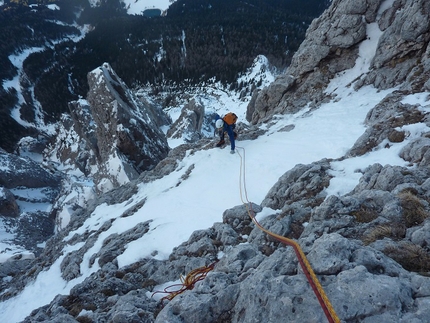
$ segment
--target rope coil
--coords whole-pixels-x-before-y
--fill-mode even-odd
[[[313,290],[327,318],[330,323],[339,323],[340,321],[334,309],[324,291],[307,258],[300,246],[296,241],[276,234],[266,229],[256,220],[254,211],[253,211],[251,202],[248,199],[246,188],[245,169],[245,148],[236,146],[237,149],[243,149],[243,156],[238,152],[241,160],[240,167],[240,193],[242,202],[246,207],[249,216],[255,225],[264,232],[279,241],[287,245],[291,246],[294,250],[302,269],[306,275],[307,279]],[[243,197],[243,196],[245,196],[246,202]]]
[[[159,300],[162,304],[166,300],[171,300],[178,295],[188,290],[192,290],[196,283],[206,278],[207,274],[214,269],[214,267],[217,262],[215,262],[209,265],[197,268],[188,273],[186,277],[180,276],[181,284],[174,284],[167,287],[162,291],[157,291],[152,294],[152,298],[155,294],[162,293],[168,294]],[[179,287],[179,289],[175,289]]]

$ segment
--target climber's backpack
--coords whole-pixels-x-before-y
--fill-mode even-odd
[[[235,113],[231,112],[228,113],[223,117],[223,121],[227,123],[228,125],[232,125],[236,123],[238,117],[237,117]]]

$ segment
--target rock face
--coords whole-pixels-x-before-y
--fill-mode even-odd
[[[179,117],[172,125],[166,135],[170,138],[180,138],[184,137],[189,142],[194,142],[202,138],[201,132],[203,123],[205,116],[205,110],[203,105],[197,102],[194,98],[187,104],[183,108]]]
[[[319,18],[314,20],[307,32],[306,38],[296,53],[286,74],[279,77],[268,87],[262,90],[247,109],[253,111],[252,116],[247,119],[253,123],[265,122],[275,114],[294,113],[309,103],[316,106],[323,102],[331,94],[324,92],[330,80],[339,72],[353,67],[359,55],[359,46],[362,41],[371,36],[371,31],[376,25],[382,33],[376,48],[375,54],[368,71],[363,71],[352,84],[356,88],[370,84],[382,89],[401,86],[401,90],[412,92],[428,91],[430,84],[429,42],[430,38],[429,24],[430,2],[423,0],[395,0],[391,5],[381,0],[364,0],[350,1],[334,0],[329,8]]]
[[[160,129],[162,117],[160,112],[138,100],[111,68],[109,64],[106,63],[88,74],[88,83],[90,88],[86,100],[75,101],[70,103],[72,120],[65,120],[64,125],[69,135],[60,142],[60,153],[62,162],[70,159],[75,161],[77,167],[87,174],[93,174],[98,191],[103,192],[119,186],[138,177],[141,172],[152,168],[167,155],[169,149],[165,135]],[[91,170],[95,165],[96,171]]]
[[[407,125],[419,123],[428,123],[428,115],[423,111],[416,109],[412,106],[401,102],[404,97],[404,92],[397,91],[390,94],[370,111],[366,117],[365,122],[367,128],[364,134],[356,142],[349,152],[349,156],[360,156],[382,144],[384,140],[388,140],[386,144],[389,146],[397,142],[402,142],[407,138],[408,134]],[[425,139],[421,139],[413,145],[416,148],[407,148],[402,154],[405,160],[417,162],[417,158],[422,159],[428,148],[428,143]],[[422,156],[419,157],[405,156],[410,153],[414,154],[419,152]]]

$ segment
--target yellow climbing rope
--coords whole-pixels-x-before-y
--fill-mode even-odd
[[[324,291],[308,260],[298,243],[291,239],[281,236],[270,231],[261,226],[259,222],[256,220],[254,211],[253,211],[251,202],[249,202],[246,189],[245,168],[245,148],[236,146],[241,161],[240,166],[240,192],[242,203],[246,206],[248,214],[256,226],[264,232],[279,241],[287,245],[292,246],[295,252],[301,266],[327,318],[330,323],[339,323],[340,321],[334,309]],[[243,157],[240,153],[238,149],[243,149]],[[243,196],[245,196],[246,202],[243,197]]]

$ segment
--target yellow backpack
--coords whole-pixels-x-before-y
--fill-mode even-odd
[[[223,121],[227,123],[228,125],[232,125],[236,123],[238,117],[234,113],[230,112],[228,113],[223,117]]]

